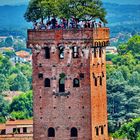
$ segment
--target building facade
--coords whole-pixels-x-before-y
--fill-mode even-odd
[[[4,135],[15,134],[33,134],[33,121],[31,120],[7,120],[5,124],[0,124],[0,135]]]
[[[33,56],[33,86],[34,98],[33,96],[34,104],[34,119],[33,123],[34,131],[34,140],[102,140],[108,140],[107,110],[106,82],[106,54],[105,49],[109,42],[109,28],[98,28],[96,29],[84,29],[80,30],[76,29],[66,30],[58,29],[60,30],[28,30],[28,39],[27,43],[28,47],[32,49]]]

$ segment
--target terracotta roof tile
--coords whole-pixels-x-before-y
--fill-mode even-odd
[[[6,125],[32,125],[33,124],[33,120],[8,120],[6,123]]]

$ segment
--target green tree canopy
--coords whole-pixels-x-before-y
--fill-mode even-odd
[[[34,22],[40,19],[41,19],[42,23],[44,19],[44,18],[51,17],[49,16],[53,16],[58,12],[54,9],[56,9],[56,2],[58,1],[46,0],[31,0],[29,3],[28,7],[24,15],[24,16],[28,23],[29,22]]]
[[[72,16],[81,20],[89,20],[98,18],[99,19],[105,23],[107,22],[105,18],[106,14],[105,10],[102,5],[102,1],[100,0],[54,0],[56,1],[48,0],[31,0],[29,4],[26,12],[24,16],[25,18],[28,22],[33,21],[40,19],[43,21],[44,18],[52,16],[56,16],[60,18],[63,18],[70,19]]]
[[[20,96],[14,98],[10,106],[10,110],[12,117],[15,117],[17,119],[23,119],[32,117],[33,113],[33,104],[32,93],[30,90],[29,92],[21,94]]]
[[[128,138],[130,140],[139,140],[140,136],[140,118],[138,118],[133,120],[130,122],[126,123],[117,131],[113,134],[113,137],[116,138],[122,138],[120,139]]]
[[[128,42],[124,44],[122,44],[118,47],[118,51],[120,55],[131,53],[134,57],[138,56],[137,57],[139,56],[140,49],[139,45],[140,47],[140,36],[138,35],[136,35],[134,36],[128,40]]]
[[[5,45],[6,47],[10,47],[13,46],[13,42],[14,42],[12,37],[7,37],[5,40]]]
[[[30,89],[29,84],[29,82],[25,75],[24,76],[22,72],[18,73],[20,74],[13,74],[9,77],[10,79],[9,78],[10,82],[9,80],[10,84],[10,89],[13,91],[28,91]]]
[[[5,74],[0,74],[0,93],[2,93],[4,91],[8,91],[9,89],[9,85],[8,81],[4,75]]]
[[[3,96],[0,95],[0,122],[4,122],[5,121],[5,117],[9,114],[9,103],[5,100],[4,100]]]

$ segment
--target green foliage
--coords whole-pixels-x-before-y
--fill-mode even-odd
[[[4,123],[6,121],[6,117],[9,116],[13,117],[11,118],[20,119],[28,119],[32,118],[33,114],[33,101],[32,97],[33,99],[32,91],[27,91],[29,92],[23,93],[20,95],[15,97],[11,103],[10,103],[4,99],[4,97],[0,95],[0,123]]]
[[[13,51],[8,50],[4,52],[4,56],[5,55],[10,58],[14,57],[15,56],[15,52]]]
[[[140,84],[140,73],[139,73],[136,71],[134,71],[131,76],[129,80],[129,84],[132,86],[139,86]]]
[[[41,18],[44,18],[43,7],[42,9],[41,2],[43,1],[39,0],[31,0],[29,3],[29,5],[26,12],[24,16],[25,18],[28,22],[33,21],[33,22]]]
[[[1,94],[4,90],[5,91],[9,90],[9,84],[5,76],[3,75],[5,74],[0,74],[0,92]]]
[[[112,59],[116,56],[113,54],[107,54],[106,57],[107,62],[108,61],[112,61]]]
[[[5,41],[3,39],[0,43],[0,48],[5,47]]]
[[[24,16],[25,18],[28,22],[33,21],[37,21],[35,20],[41,19],[42,22],[44,18],[48,17],[48,18],[52,16],[56,16],[60,18],[64,18],[69,19],[73,16],[81,20],[89,20],[93,19],[98,18],[105,23],[107,22],[105,18],[106,14],[105,9],[103,8],[101,0],[79,0],[54,0],[56,1],[48,0],[31,0],[28,7],[26,12]]]
[[[12,116],[17,119],[24,119],[31,118],[33,114],[33,104],[32,93],[31,91],[26,93],[20,95],[20,96],[14,98],[10,106],[10,111]]]
[[[138,46],[139,42],[139,38],[138,36],[134,36],[126,43],[119,46],[118,51],[119,49],[119,54],[110,57],[108,58],[112,59],[113,65],[109,66],[107,66],[107,83],[108,103],[109,123],[109,130],[111,133],[114,132],[118,129],[119,129],[122,124],[129,121],[130,120],[136,118],[140,116],[140,85],[140,63],[137,56],[139,50]],[[113,134],[118,138],[130,137],[134,137],[134,129],[130,129],[129,128],[129,133],[122,133],[118,137],[118,133]],[[125,127],[126,131],[128,128]],[[136,44],[136,48],[135,46],[134,44]],[[132,44],[132,48],[130,47]]]
[[[30,89],[28,79],[22,74],[24,73],[21,73],[17,74],[14,78],[14,74],[12,78],[10,76],[11,80],[10,82],[13,84],[10,85],[10,89],[13,91],[28,91]]]
[[[6,78],[9,74],[10,70],[10,69],[12,66],[11,61],[10,63],[9,58],[5,57],[1,54],[0,55],[0,74],[4,74]]]
[[[27,113],[23,111],[14,111],[10,114],[11,116],[11,117],[16,119],[21,120],[29,118],[27,115]]]
[[[121,54],[132,53],[130,54],[134,55],[135,58],[137,54],[138,55],[140,51],[140,46],[139,48],[140,44],[140,36],[138,35],[136,35],[134,36],[131,38],[130,38],[128,42],[119,46],[118,51],[119,49],[119,54],[123,55]]]
[[[130,140],[139,140],[140,128],[140,118],[136,119],[135,119],[130,122],[126,123],[117,131],[113,134],[113,137],[116,138],[128,138]]]
[[[10,47],[13,46],[13,38],[11,37],[7,37],[5,40],[5,45],[6,47]]]
[[[8,115],[9,111],[9,103],[5,100],[4,100],[3,96],[0,95],[0,123],[6,122],[5,121],[5,117]]]
[[[0,92],[11,90],[12,91],[27,91],[31,89],[32,87],[31,88],[32,78],[32,68],[30,64],[18,64],[14,66],[12,64],[9,60],[9,58],[4,56],[1,53],[0,56],[0,84],[1,82],[0,87]]]

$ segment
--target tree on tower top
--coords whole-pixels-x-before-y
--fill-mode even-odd
[[[100,0],[30,0],[28,7],[24,15],[26,21],[31,22],[36,21],[40,19],[42,21],[47,18],[53,17],[54,16],[58,18],[64,18],[69,19],[72,17],[76,18],[80,20],[90,21],[91,20],[97,19],[97,18],[101,20],[102,22],[107,23],[106,18],[105,20],[106,13],[105,9],[103,7],[102,1]]]

